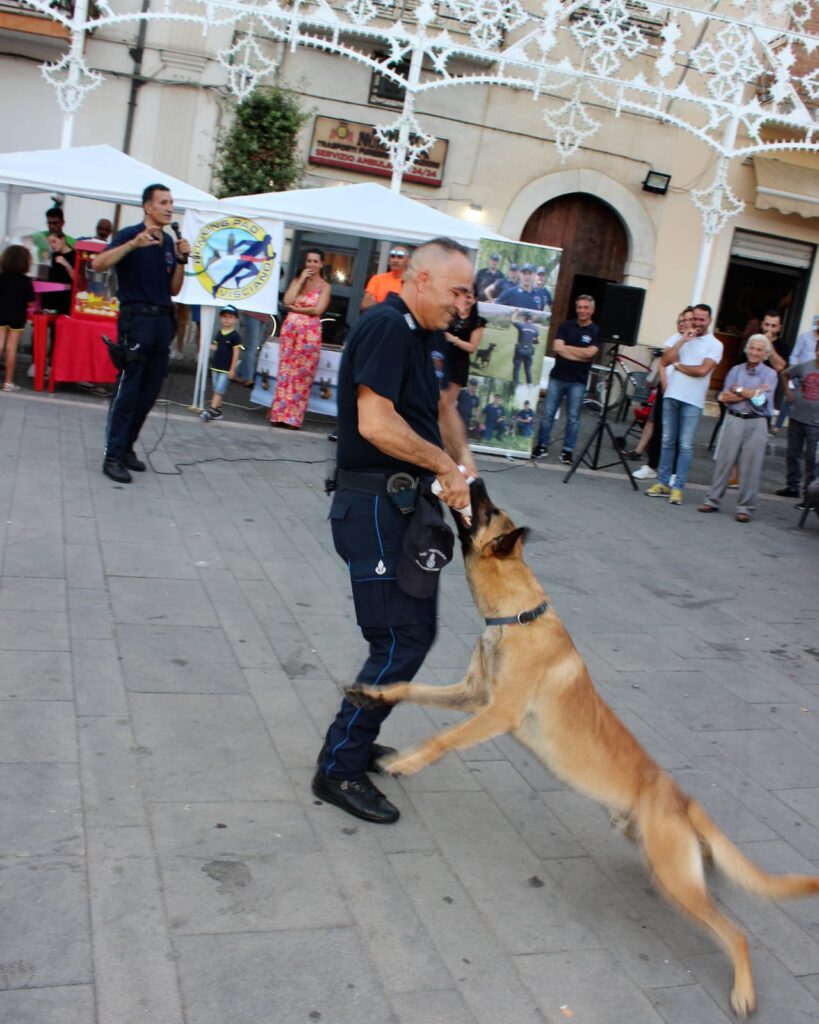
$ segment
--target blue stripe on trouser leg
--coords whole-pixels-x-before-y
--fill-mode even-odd
[[[348,562],[357,623],[369,647],[368,656],[355,680],[368,685],[382,685],[413,679],[436,637],[437,595],[423,601],[405,594],[397,586],[394,571],[408,520],[385,498],[339,489],[335,495],[330,514],[336,551]],[[327,733],[320,766],[325,774],[334,778],[359,778],[366,773],[371,746],[391,708],[361,709],[344,700]]]

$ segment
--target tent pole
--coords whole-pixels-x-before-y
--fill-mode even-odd
[[[71,146],[76,111],[82,98],[82,91],[79,87],[80,69],[82,65],[88,13],[89,0],[76,0],[71,21],[71,35],[70,56],[66,81],[66,89],[61,103],[64,113],[62,124],[60,148],[64,149]]]
[[[201,305],[200,310],[200,337],[198,358],[192,407],[198,411],[204,410],[205,406],[210,345],[214,332],[214,328],[216,307],[212,305]]]

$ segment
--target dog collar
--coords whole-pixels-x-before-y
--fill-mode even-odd
[[[526,624],[536,619],[542,615],[549,609],[549,602],[545,601],[532,610],[521,612],[514,616],[485,618],[485,624],[488,626],[514,624]]]

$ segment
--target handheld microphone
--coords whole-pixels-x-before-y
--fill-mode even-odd
[[[179,221],[173,221],[170,226],[176,238],[177,242],[182,241],[182,235],[180,230]],[[188,259],[187,255],[181,255],[177,257],[182,263],[187,263]]]

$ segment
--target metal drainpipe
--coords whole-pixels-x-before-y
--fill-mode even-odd
[[[135,47],[128,51],[133,60],[133,66],[131,83],[122,148],[122,152],[129,155],[137,105],[138,91],[144,83],[142,76],[142,62],[144,54],[147,29],[147,22],[143,16],[139,23],[138,35]],[[121,205],[117,204],[115,211],[115,221],[114,230],[118,229],[121,210]],[[141,11],[142,15],[147,14],[150,8],[150,0],[142,0]]]

